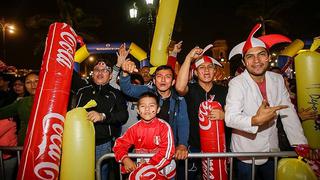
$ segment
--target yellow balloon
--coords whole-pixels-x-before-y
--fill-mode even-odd
[[[319,72],[320,64],[320,53],[313,51],[305,51],[296,56],[294,61],[296,70],[297,91],[298,105],[298,109],[304,108],[305,110],[311,106],[312,110],[320,112],[320,70]],[[302,126],[304,130],[304,133],[308,141],[309,146],[314,149],[320,148],[320,130],[316,128],[315,119],[311,119],[302,122]]]
[[[179,2],[179,0],[161,0],[157,17],[156,22],[155,30],[151,49],[150,59],[150,63],[154,66],[158,66],[165,65],[167,62],[167,49],[169,45],[174,25],[177,10]]]
[[[282,159],[278,162],[277,177],[278,180],[317,180],[317,178],[313,171],[308,164],[302,161],[300,157],[299,159],[293,158],[285,158],[283,159]]]
[[[95,180],[95,133],[93,123],[87,120],[87,112],[84,108],[80,108],[76,108],[68,112],[66,118],[64,125],[63,139],[62,146],[62,154],[60,176],[61,180]],[[87,103],[86,108],[93,107],[95,102],[90,102],[91,104]]]

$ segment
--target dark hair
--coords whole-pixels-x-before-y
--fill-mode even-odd
[[[262,47],[263,48],[266,50],[268,57],[270,54],[270,52],[268,48]],[[246,51],[242,56],[242,61],[244,61],[244,58],[248,51]]]
[[[158,106],[159,106],[159,101],[158,97],[155,93],[148,91],[149,92],[142,93],[139,98],[138,103],[138,107],[140,103],[140,101],[141,99],[146,97],[150,97],[155,99]]]
[[[173,79],[175,79],[175,75],[174,71],[171,66],[166,65],[162,65],[158,67],[157,67],[153,75],[155,76],[158,71],[163,70],[169,70],[173,73],[172,74]]]
[[[23,84],[25,81],[25,76],[21,76],[19,77],[15,77],[14,79],[10,84],[11,87],[13,87],[15,82],[17,81],[21,81]]]
[[[112,70],[113,64],[109,61],[101,58],[97,60],[93,67],[94,67],[100,62],[104,62],[106,65],[107,66],[111,68]]]
[[[4,81],[10,81],[8,82],[12,81],[13,77],[12,75],[1,72],[0,73],[0,78],[1,76]]]
[[[33,74],[34,75],[39,76],[39,73],[34,71],[32,71],[28,73],[24,76],[24,79],[25,81],[28,76]]]

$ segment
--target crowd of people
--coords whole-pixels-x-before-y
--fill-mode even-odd
[[[291,150],[296,145],[308,143],[304,135],[300,120],[316,119],[318,113],[309,108],[297,111],[294,102],[294,94],[289,87],[288,80],[273,69],[269,69],[270,52],[264,42],[254,43],[253,33],[246,41],[240,52],[245,71],[230,80],[228,86],[224,86],[213,81],[215,69],[222,65],[200,47],[193,48],[186,56],[178,73],[175,67],[178,55],[182,48],[182,41],[175,44],[169,52],[168,64],[158,67],[151,76],[149,66],[138,68],[136,63],[128,58],[129,51],[124,43],[117,52],[117,61],[113,64],[111,60],[98,59],[93,69],[92,78],[88,81],[81,78],[77,72],[73,72],[71,91],[75,101],[71,108],[85,105],[91,98],[97,102],[97,106],[88,110],[88,120],[94,122],[95,132],[96,160],[106,153],[115,153],[115,160],[122,164],[121,172],[126,173],[132,172],[142,164],[147,163],[160,171],[162,176],[170,179],[176,175],[176,179],[185,179],[183,160],[187,159],[189,153],[201,152],[199,120],[199,106],[203,102],[213,98],[221,104],[223,110],[211,109],[208,117],[210,121],[225,121],[226,147],[224,151],[237,152],[272,152],[282,150]],[[22,78],[11,79],[5,74],[0,74],[0,146],[23,146],[30,114],[38,80],[38,73],[32,72]],[[274,160],[265,158],[257,159],[253,163],[252,159],[242,158],[237,158],[235,172],[239,179],[251,179],[251,170],[252,163],[256,164],[256,174],[258,179],[274,179]],[[201,160],[189,159],[188,179],[201,179],[202,173]],[[16,157],[7,153],[3,158],[8,179],[13,179],[16,166]],[[101,173],[102,179],[111,179],[116,174],[113,162],[107,161],[102,164]],[[136,161],[128,157],[128,152],[145,153],[156,153],[151,159],[141,158]]]

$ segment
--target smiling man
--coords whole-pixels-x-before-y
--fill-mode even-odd
[[[264,41],[253,37],[254,33],[262,26],[258,23],[253,29],[246,41],[236,46],[243,58],[242,60],[246,70],[241,74],[232,79],[229,83],[229,88],[226,101],[225,116],[226,125],[232,128],[231,147],[231,152],[266,152],[277,151],[279,148],[276,124],[278,114],[280,114],[283,125],[291,145],[307,144],[300,122],[295,110],[294,105],[290,102],[289,94],[285,86],[283,77],[279,74],[268,71],[270,56],[267,44],[271,45],[269,41],[275,42],[278,40],[272,39],[264,39]],[[274,160],[265,158],[256,158],[255,165],[257,179],[274,179]],[[243,179],[251,179],[252,160],[249,158],[238,158],[237,163],[236,174]],[[230,54],[235,54],[235,47]]]
[[[87,119],[94,123],[95,132],[96,154],[96,161],[103,155],[111,152],[112,141],[120,135],[121,130],[121,126],[127,122],[128,116],[127,108],[125,99],[123,94],[118,90],[112,87],[109,83],[112,77],[112,68],[111,62],[99,59],[93,69],[92,80],[88,82],[84,80],[80,79],[76,72],[73,73],[72,86],[72,90],[77,96],[77,107],[81,107],[83,106],[92,99],[97,102],[97,106],[93,108],[88,109],[88,115]],[[102,166],[101,171],[102,179],[108,179],[108,165],[105,161]]]

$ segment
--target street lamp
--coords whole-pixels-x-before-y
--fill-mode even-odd
[[[6,31],[7,31],[12,34],[13,33],[15,32],[15,28],[14,25],[10,24],[11,23],[6,23],[4,18],[2,18],[0,22],[0,27],[2,31],[3,51],[3,59],[7,58],[6,57],[5,42]]]
[[[138,8],[137,9],[136,4],[135,1],[132,8],[130,8],[129,13],[131,19],[133,19],[137,18]]]
[[[153,9],[153,5],[154,1],[152,0],[145,0],[148,10],[148,12],[147,17],[141,17],[139,20],[139,22],[142,22],[144,18],[148,26],[148,45],[149,51],[151,48],[153,34],[154,24]],[[136,19],[138,15],[138,9],[135,2],[134,3],[132,8],[130,8],[129,13],[131,19]]]

